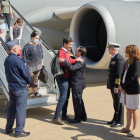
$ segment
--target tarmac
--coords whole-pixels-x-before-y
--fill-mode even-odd
[[[83,98],[88,118],[86,122],[71,124],[67,122],[66,121],[64,125],[57,125],[52,123],[51,121],[53,117],[56,106],[56,105],[37,108],[27,110],[27,115],[25,128],[24,130],[31,133],[31,135],[27,137],[19,138],[15,138],[13,133],[9,135],[6,135],[5,132],[6,119],[7,111],[3,111],[4,106],[4,102],[2,100],[0,103],[0,140],[13,140],[17,139],[26,140],[133,140],[140,140],[140,124],[139,122],[138,132],[138,136],[133,138],[129,138],[125,135],[127,134],[122,134],[117,132],[121,127],[117,128],[113,128],[108,125],[107,126],[107,121],[111,121],[114,112],[112,99],[110,91],[106,88],[106,82],[101,82],[97,83],[93,83],[87,84],[87,88],[84,90],[83,94]],[[68,111],[68,115],[70,118],[74,118],[74,113],[73,109],[72,98],[70,98],[69,102]],[[126,115],[124,119],[126,125]],[[125,109],[125,115],[126,111]],[[15,124],[14,127],[15,129]]]

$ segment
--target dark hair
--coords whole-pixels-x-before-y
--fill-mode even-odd
[[[39,35],[37,31],[34,30],[31,34],[31,39],[33,36],[33,38],[37,36],[38,35]]]
[[[70,42],[74,42],[72,38],[68,36],[67,36],[63,38],[63,46],[65,42],[67,44]]]
[[[81,52],[81,56],[84,57],[86,55],[87,51],[88,50],[84,47],[82,46],[78,47],[81,48],[77,51]]]

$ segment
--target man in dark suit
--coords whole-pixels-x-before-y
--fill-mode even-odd
[[[79,46],[81,47],[78,47],[75,53],[75,56],[78,58],[82,58],[83,60],[82,64],[81,62],[76,62],[75,64],[71,65],[67,60],[59,58],[59,62],[63,62],[63,63],[70,71],[70,86],[72,89],[73,106],[74,106],[75,117],[74,119],[70,119],[69,122],[70,123],[79,123],[82,121],[80,120],[85,121],[87,120],[87,115],[85,110],[84,103],[82,97],[83,90],[86,86],[85,81],[85,77],[86,63],[85,59],[84,55],[85,56],[87,51],[85,47]]]
[[[112,126],[110,127],[121,127],[124,123],[124,108],[120,102],[121,92],[118,88],[119,88],[121,77],[121,76],[123,72],[124,64],[125,62],[123,57],[118,53],[120,45],[116,43],[109,42],[108,45],[108,50],[110,55],[111,53],[112,57],[108,70],[108,73],[107,88],[110,89],[112,96],[113,100],[114,110],[115,111],[114,116],[112,120],[112,121],[108,122],[106,122]]]

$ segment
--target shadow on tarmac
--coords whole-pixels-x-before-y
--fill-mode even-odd
[[[63,129],[73,131],[79,131],[80,134],[70,138],[73,140],[77,140],[77,137],[86,136],[95,136],[104,140],[132,140],[130,139],[136,140],[140,140],[140,138],[137,137],[133,138],[129,138],[126,136],[127,134],[124,135],[120,133],[117,133],[117,130],[114,128],[109,127],[105,127],[108,126],[107,123],[107,121],[103,120],[94,119],[88,118],[89,119],[85,122],[73,124],[71,124],[66,121],[65,122],[66,124],[70,126],[71,127],[66,127],[63,125],[64,127],[62,127]],[[52,110],[44,108],[38,108],[34,109],[29,109],[27,112],[27,118],[31,118],[50,123],[55,126],[57,124],[53,124],[51,121],[54,115],[54,110]],[[73,117],[75,116],[67,114],[71,118],[75,118]]]
[[[90,82],[86,83],[86,87],[95,87],[106,86],[107,85],[107,81],[104,81],[100,82]]]
[[[130,139],[136,140],[140,140],[140,138],[134,137],[136,138],[129,138],[125,135],[120,134],[122,133],[117,133],[117,130],[110,127],[108,128],[106,123],[108,122],[104,120],[102,120],[87,118],[89,119],[85,122],[73,124],[67,122],[65,123],[71,127],[65,127],[65,125],[61,128],[63,129],[71,131],[79,131],[80,134],[79,134],[70,138],[73,140],[77,140],[77,137],[88,136],[95,136],[104,140],[132,140]],[[54,115],[54,110],[43,108],[36,108],[32,109],[28,109],[27,111],[27,115],[26,119],[31,118],[45,122],[52,123],[54,126],[54,128],[56,124],[53,124],[51,121]],[[2,106],[0,106],[0,117],[6,119],[7,111],[3,111],[1,110]],[[5,130],[2,128],[0,128],[0,133],[5,134]],[[12,133],[8,136],[14,137],[14,133]],[[73,115],[67,115],[71,118],[73,118]]]
[[[102,120],[92,119],[88,118],[87,122],[85,122],[81,124],[77,123],[78,124],[68,124],[72,126],[74,126],[72,127],[63,127],[63,129],[73,131],[79,131],[80,134],[77,135],[73,137],[70,138],[73,140],[77,140],[78,136],[79,138],[80,136],[81,140],[87,140],[86,137],[87,136],[91,136],[91,137],[95,136],[94,137],[93,139],[88,138],[88,140],[93,140],[97,139],[95,137],[105,140],[132,140],[130,139],[136,140],[140,140],[140,138],[136,137],[130,138],[127,137],[127,134],[124,135],[120,133],[117,133],[117,130],[110,127],[111,128],[109,128],[104,125],[107,125],[107,121]],[[76,127],[74,128],[73,127],[74,127]]]

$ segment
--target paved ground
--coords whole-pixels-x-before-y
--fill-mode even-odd
[[[132,139],[136,140],[140,139],[140,123],[138,132],[139,134],[137,138],[128,138],[127,139],[126,134],[121,134],[117,133],[118,129],[114,128],[109,127],[111,126],[106,125],[106,122],[111,120],[113,115],[113,111],[111,95],[109,91],[109,90],[106,89],[106,86],[104,82],[93,84],[88,84],[86,89],[84,91],[83,97],[85,104],[86,109],[88,116],[88,120],[87,122],[83,122],[79,124],[70,124],[66,122],[66,124],[64,125],[56,125],[51,123],[51,119],[53,118],[54,111],[56,106],[51,106],[39,108],[29,109],[27,111],[27,117],[26,122],[25,131],[30,131],[31,135],[29,137],[23,138],[19,138],[22,140],[54,140],[125,140]],[[14,133],[9,136],[4,134],[4,130],[6,122],[6,111],[1,111],[4,107],[4,103],[0,101],[0,140],[14,140]],[[74,113],[73,110],[72,100],[70,97],[70,100],[68,110],[68,115],[72,118]],[[125,122],[126,124],[126,120],[125,118]]]

